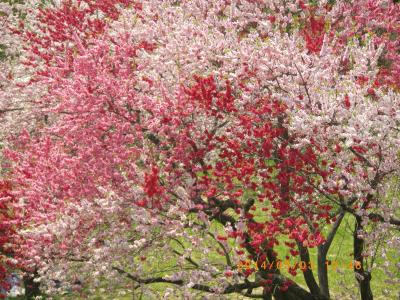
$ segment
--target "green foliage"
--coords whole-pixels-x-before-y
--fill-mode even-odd
[[[22,11],[15,6],[18,5],[22,5],[25,3],[24,0],[0,0],[0,3],[5,3],[9,4],[12,8],[12,14],[22,20],[24,20],[26,17],[26,13],[23,11]],[[6,17],[7,15],[8,14],[0,10],[0,17]]]
[[[5,60],[7,57],[6,51],[7,47],[6,45],[2,44],[0,44],[0,62]]]

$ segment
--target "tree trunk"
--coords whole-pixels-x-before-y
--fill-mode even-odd
[[[287,279],[283,276],[279,274],[274,272],[273,276],[272,291],[265,293],[263,299],[266,300],[271,300],[272,295],[275,300],[315,300],[320,299],[309,292],[294,282],[290,285],[286,291],[281,291],[280,288],[284,283]],[[264,278],[269,278],[268,271],[260,270],[259,273]]]
[[[311,262],[309,253],[308,248],[303,246],[300,242],[297,242],[298,247],[299,249],[301,261],[305,262],[306,264],[306,268],[303,272],[303,275],[307,285],[310,291],[314,296],[319,297],[323,296],[319,286],[318,285],[315,279],[314,275],[313,270],[311,267]]]
[[[372,278],[371,273],[364,269],[364,259],[362,255],[363,250],[364,246],[364,240],[358,237],[358,231],[362,230],[363,228],[361,224],[362,221],[360,217],[356,217],[354,235],[353,233],[354,253],[354,271],[359,285],[361,300],[373,300],[373,296],[370,283]]]
[[[279,269],[275,268],[272,270],[265,269],[267,270],[260,269],[258,272],[259,276],[264,279],[270,279],[272,275],[273,280],[270,291],[265,293],[263,299],[266,300],[270,300],[273,295],[275,300],[314,300],[319,299],[306,290],[292,281],[287,290],[282,292],[280,289],[288,279],[281,275]],[[271,263],[277,260],[273,253],[274,252],[272,249],[268,249],[266,253],[269,263]]]
[[[327,252],[324,248],[323,246],[319,246],[318,249],[318,275],[319,285],[321,292],[321,294],[325,296],[328,300],[330,297],[329,289],[328,274],[328,269],[326,257],[327,256]]]
[[[373,300],[373,296],[370,284],[372,277],[370,272],[366,271],[361,275],[363,276],[363,280],[358,280],[359,282],[361,296],[361,300]]]
[[[23,281],[25,290],[25,296],[26,300],[31,300],[35,299],[35,297],[40,295],[40,284],[39,282],[35,282],[34,279],[38,277],[38,275],[36,271],[32,274],[28,274],[23,277]]]

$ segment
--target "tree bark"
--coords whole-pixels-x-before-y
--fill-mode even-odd
[[[287,291],[279,291],[281,290],[277,287],[273,293],[274,297],[276,300],[280,299],[287,300],[315,300],[319,298],[317,297],[316,297],[295,283],[293,281],[293,284],[289,286],[289,287]],[[282,285],[284,279],[278,281],[274,279],[274,283],[278,285]]]
[[[307,285],[311,293],[315,296],[322,296],[320,288],[317,283],[314,276],[313,271],[309,266],[310,266],[311,262],[309,254],[308,248],[303,246],[300,242],[297,242],[298,248],[299,248],[301,261],[305,262],[307,267],[306,268],[303,272],[303,275]]]
[[[27,300],[31,300],[35,299],[35,297],[40,295],[41,294],[40,289],[40,284],[39,282],[35,282],[34,279],[38,277],[37,271],[33,272],[35,273],[25,275],[23,278],[23,280],[25,291],[25,297]]]
[[[354,271],[359,285],[361,300],[373,300],[373,294],[371,289],[371,285],[370,285],[372,277],[369,271],[364,269],[364,259],[362,254],[364,247],[364,240],[358,237],[358,231],[363,229],[361,222],[362,222],[361,217],[357,216],[355,223],[355,228],[353,236],[354,250]]]
[[[342,208],[337,219],[333,225],[331,230],[328,235],[326,240],[323,244],[318,246],[318,274],[319,286],[322,297],[325,297],[325,299],[329,299],[330,297],[329,287],[327,259],[326,258],[330,247],[340,225],[345,215],[345,212]]]
[[[319,246],[318,249],[318,276],[319,284],[321,291],[322,295],[326,296],[328,300],[330,297],[329,288],[327,262],[326,258],[327,254],[327,252],[323,246]]]

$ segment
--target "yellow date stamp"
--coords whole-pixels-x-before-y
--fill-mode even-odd
[[[316,269],[317,265],[312,261],[293,261],[287,260],[265,261],[242,260],[237,263],[237,268],[239,271],[248,270],[261,270],[288,269],[299,269],[303,271]],[[348,263],[340,261],[334,260],[327,260],[325,263],[326,269],[334,271],[338,269],[354,269],[359,270],[363,267],[360,261],[349,261]]]

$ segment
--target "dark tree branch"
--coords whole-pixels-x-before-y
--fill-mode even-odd
[[[385,221],[384,217],[377,213],[370,213],[368,216],[370,219],[375,220],[382,222],[386,222]],[[396,218],[392,217],[388,220],[388,224],[389,223],[392,225],[400,226],[400,220]]]
[[[367,159],[362,155],[356,151],[355,151],[353,147],[349,147],[348,149],[357,157],[363,161],[367,166],[373,168],[373,166],[368,159]]]
[[[315,279],[312,269],[307,267],[303,272],[303,275],[310,292],[314,295],[322,294],[321,293],[320,289]],[[309,253],[308,248],[303,246],[301,243],[297,241],[297,245],[299,249],[301,261],[302,261],[306,262],[307,266],[309,265],[310,261],[310,257]]]
[[[132,280],[140,284],[167,283],[176,285],[181,286],[185,284],[185,281],[180,279],[174,280],[161,277],[143,278],[137,277],[117,267],[113,267],[114,270]],[[244,283],[230,284],[221,292],[218,294],[226,294],[239,293],[243,294],[242,291],[245,290],[252,289],[265,286],[265,284],[263,280],[252,282],[246,280]],[[285,292],[285,299],[296,300],[315,300],[315,297],[292,281],[289,289]],[[288,280],[283,276],[279,274],[274,274],[272,277],[273,285],[281,286]],[[193,284],[192,289],[216,294],[216,292],[209,286],[201,284]],[[245,296],[252,298],[264,298],[265,296],[261,297],[261,295],[247,295]]]
[[[0,109],[0,114],[3,113],[9,112],[18,111],[24,110],[24,108],[10,108],[6,109]]]
[[[185,257],[185,260],[189,262],[191,264],[198,268],[200,268],[200,265],[196,262],[190,257]],[[176,250],[173,250],[171,251],[179,256],[183,256],[183,253],[180,253],[180,252]]]
[[[339,214],[339,215],[332,227],[331,231],[329,233],[325,242],[322,246],[324,252],[327,253],[335,236],[338,229],[344,217],[345,213],[346,212],[342,210]]]
[[[166,279],[162,277],[143,278],[137,277],[127,272],[122,269],[117,267],[113,267],[117,272],[138,283],[143,284],[164,283],[168,283],[181,286],[185,284],[185,281],[180,279],[174,280],[170,279]],[[227,294],[236,293],[249,288],[256,288],[262,286],[262,282],[247,282],[245,283],[240,283],[227,286],[222,292],[222,294]],[[206,285],[196,284],[191,287],[194,289],[211,293],[215,293],[212,288]]]
[[[312,102],[309,92],[306,81],[305,80],[297,65],[295,63],[294,65],[295,67],[298,72],[298,74],[299,74],[302,81],[303,85],[305,89],[306,94],[309,101],[309,105],[313,104],[312,103]]]

